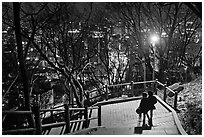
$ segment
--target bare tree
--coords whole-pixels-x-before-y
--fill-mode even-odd
[[[160,41],[156,45],[156,59],[159,60],[159,79],[163,81],[164,76],[164,72],[168,67],[168,61],[171,61],[170,57],[169,52],[174,46],[175,40],[176,42],[175,36],[179,27],[183,30],[186,28],[181,24],[185,23],[186,18],[195,17],[189,9],[182,3],[111,3],[110,6],[114,10],[113,16],[113,20],[119,22],[123,22],[125,28],[129,30],[128,32],[135,40],[134,44],[131,48],[135,46],[134,45],[138,45],[139,49],[141,49],[136,51],[143,56],[145,56],[146,65],[147,65],[149,69],[153,71],[150,62],[152,62],[150,58],[150,53],[151,43],[150,38],[153,33],[155,33],[160,37]],[[180,38],[179,40],[187,42],[186,40],[190,40],[193,35],[189,35],[188,32],[187,39]],[[199,25],[193,25],[192,27],[195,29],[199,27]],[[189,28],[191,26],[188,26],[188,30]],[[180,48],[184,46],[180,46]]]
[[[25,62],[23,51],[22,41],[21,34],[20,15],[20,3],[13,3],[13,7],[14,21],[15,31],[17,47],[18,57],[19,64],[20,68],[20,72],[22,79],[23,87],[23,91],[25,99],[25,110],[31,110],[30,101],[29,84],[29,80],[26,67],[25,66]],[[31,116],[32,115],[28,116],[28,121],[31,127],[34,127],[34,122]]]

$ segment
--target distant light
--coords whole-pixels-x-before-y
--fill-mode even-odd
[[[7,31],[2,31],[3,34],[7,34]]]
[[[71,30],[69,30],[68,33],[70,33],[74,34],[79,33],[79,30],[75,29]]]
[[[167,33],[166,32],[162,32],[161,36],[164,37],[168,36],[167,35]],[[176,31],[175,30],[175,32],[176,32]]]
[[[127,34],[125,37],[126,39],[130,38]]]
[[[32,58],[28,57],[27,56],[26,60],[30,60]]]
[[[38,61],[40,59],[37,57],[36,56],[35,61]]]
[[[154,43],[158,41],[159,39],[157,35],[152,35],[151,38],[151,42]]]

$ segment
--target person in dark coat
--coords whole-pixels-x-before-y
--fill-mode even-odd
[[[149,103],[148,102],[147,93],[143,92],[145,93],[142,93],[142,97],[143,97],[141,100],[139,107],[141,113],[140,116],[140,118],[142,113],[143,115],[143,126],[145,126],[145,121],[146,115],[149,120],[149,117],[147,113],[149,110],[148,105]]]
[[[147,100],[148,104],[148,108],[150,112],[149,125],[152,126],[153,126],[152,120],[153,116],[153,110],[157,108],[154,106],[157,102],[157,99],[154,95],[153,97],[153,92],[149,91],[148,92],[148,96]]]

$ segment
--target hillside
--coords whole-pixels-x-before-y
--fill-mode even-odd
[[[178,108],[180,111],[180,113],[178,113],[180,121],[181,121],[182,125],[186,132],[190,135],[201,135],[202,133],[202,76],[199,77],[193,81],[190,82],[183,85],[184,86],[184,90],[179,93],[179,97]]]

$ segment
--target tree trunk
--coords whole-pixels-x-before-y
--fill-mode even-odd
[[[74,83],[76,88],[77,86],[79,90],[79,93],[80,97],[79,98],[80,102],[82,105],[83,107],[84,97],[85,94],[83,88],[81,84],[77,79],[73,77]]]
[[[73,91],[74,95],[76,99],[77,106],[79,107],[83,107],[83,105],[81,101],[80,103],[80,99],[77,93],[77,89],[75,85],[73,80],[71,78],[70,83],[71,84]]]
[[[20,69],[21,79],[22,77],[23,90],[25,101],[25,110],[31,110],[30,103],[29,85],[29,81],[27,71],[25,66],[25,62],[23,54],[23,48],[21,36],[21,32],[20,19],[20,3],[16,2],[14,2],[13,5],[14,21],[15,31],[17,46],[18,58]],[[31,127],[35,126],[34,125],[34,122],[32,116],[30,116],[32,115],[28,116],[28,120]]]
[[[149,56],[145,56],[146,60],[145,58],[146,64],[146,69],[149,70],[151,74],[151,78],[149,77],[147,77],[147,80],[152,80],[153,68],[150,61],[150,57]]]

